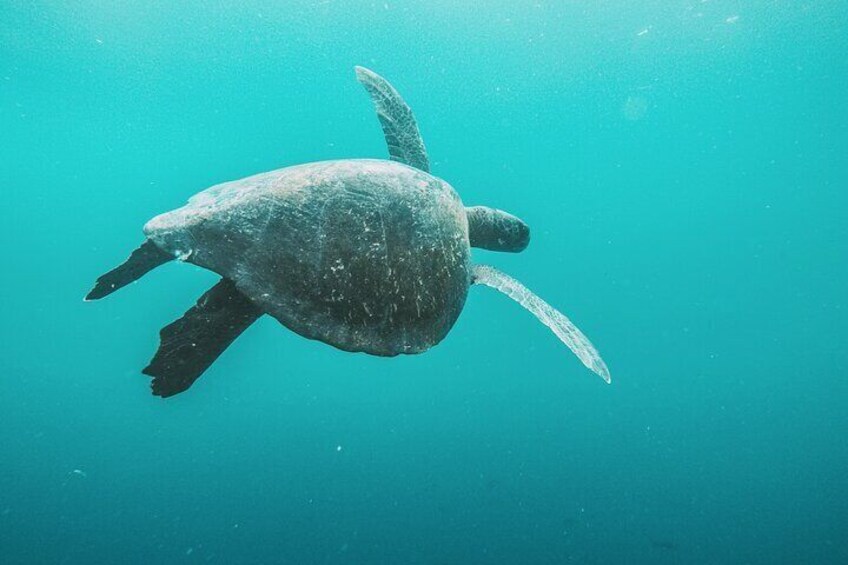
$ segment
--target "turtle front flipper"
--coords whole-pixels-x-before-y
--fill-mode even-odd
[[[174,256],[161,249],[150,240],[146,240],[140,247],[136,249],[124,263],[98,278],[93,289],[88,294],[84,300],[89,301],[102,298],[138,279],[151,270],[174,259]]]
[[[472,272],[472,283],[485,285],[498,290],[518,303],[529,311],[551,330],[581,361],[584,365],[609,383],[611,378],[608,368],[595,348],[588,339],[567,317],[540,298],[516,280],[492,267],[483,265],[475,265]]]
[[[248,298],[238,290],[233,282],[224,278],[204,294],[184,316],[160,330],[160,345],[155,355],[143,373],[154,378],[151,387],[154,395],[168,397],[186,391],[194,382],[242,332],[264,313]]]
[[[386,79],[366,68],[357,65],[355,70],[358,81],[366,88],[373,102],[385,136],[391,159],[428,172],[430,168],[428,157],[418,126],[412,111],[397,91]]]

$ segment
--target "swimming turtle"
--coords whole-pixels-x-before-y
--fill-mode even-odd
[[[85,300],[97,300],[136,280],[158,266],[177,258],[210,270],[222,277],[185,315],[161,330],[159,349],[143,372],[152,377],[153,394],[165,397],[185,391],[242,332],[265,313],[299,334],[348,351],[384,356],[423,352],[441,341],[456,321],[472,283],[493,287],[521,304],[552,330],[587,366],[609,383],[609,370],[587,338],[564,316],[512,278],[491,267],[472,264],[470,247],[509,252],[523,251],[531,238],[528,226],[512,214],[486,207],[464,207],[454,188],[430,173],[429,160],[412,111],[394,88],[375,72],[356,66],[356,76],[372,98],[388,145],[390,160],[346,159],[297,165],[214,186],[190,198],[186,206],[153,218],[144,226],[145,242],[121,265],[100,277]]]

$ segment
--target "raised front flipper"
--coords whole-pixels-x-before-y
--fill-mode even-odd
[[[385,136],[391,159],[411,166],[427,172],[431,169],[424,144],[413,113],[401,96],[387,80],[372,71],[358,65],[355,69],[358,81],[366,88],[373,102]]]
[[[611,379],[609,370],[597,351],[585,335],[564,315],[555,309],[516,280],[490,266],[478,265],[473,267],[472,278],[474,284],[481,284],[496,289],[516,301],[552,330],[555,335],[579,358],[584,365],[609,383]]]
[[[262,315],[262,311],[237,289],[232,281],[224,278],[202,296],[193,307],[186,312],[183,317],[160,330],[160,346],[150,364],[143,370],[144,374],[154,377],[151,387],[155,396],[168,397],[186,390],[244,330]]]

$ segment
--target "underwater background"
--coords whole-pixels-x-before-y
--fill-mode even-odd
[[[0,1],[0,237],[4,251],[0,300],[0,563],[848,563],[848,307],[846,303],[848,172],[848,5],[842,1],[653,0],[646,2],[491,1],[78,2]],[[613,375],[609,386],[591,373],[528,313],[492,289],[473,287],[459,321],[445,341],[424,355],[387,359],[347,353],[297,336],[266,316],[246,332],[188,392],[166,400],[151,396],[143,369],[158,346],[158,329],[180,316],[218,277],[191,265],[171,263],[102,302],[82,303],[95,278],[123,260],[142,240],[142,223],[212,184],[298,163],[334,158],[387,156],[384,139],[367,94],[354,78],[353,65],[369,66],[394,84],[416,113],[435,174],[453,184],[466,204],[503,208],[529,222],[534,237],[525,253],[510,255],[474,250],[475,261],[497,265],[567,314],[599,348]]]

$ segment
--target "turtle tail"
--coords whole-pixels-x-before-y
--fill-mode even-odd
[[[174,256],[161,249],[149,239],[135,250],[125,262],[98,278],[93,288],[83,300],[90,301],[102,298],[138,279],[148,272],[161,265],[174,259]]]

